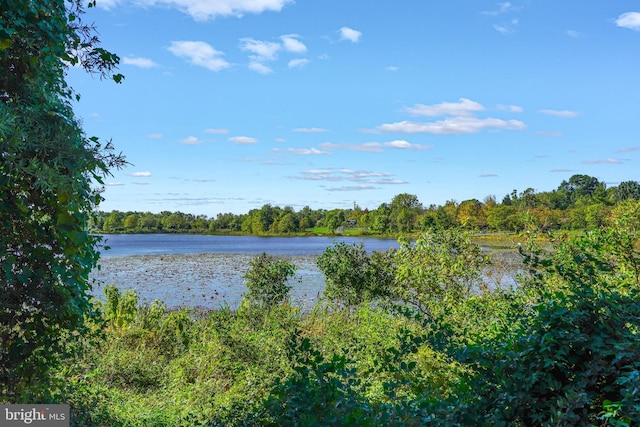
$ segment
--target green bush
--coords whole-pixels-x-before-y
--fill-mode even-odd
[[[348,306],[354,306],[364,301],[385,298],[390,294],[393,278],[393,267],[392,252],[376,252],[368,254],[362,243],[349,245],[343,242],[337,242],[331,247],[326,248],[316,262],[326,279],[326,287],[323,295],[328,299],[338,301]]]
[[[281,259],[276,258],[263,252],[249,261],[250,269],[246,272],[244,276],[248,290],[246,297],[251,303],[256,304],[264,308],[269,309],[288,300],[291,287],[287,283],[288,279],[295,274],[296,268],[295,266]]]

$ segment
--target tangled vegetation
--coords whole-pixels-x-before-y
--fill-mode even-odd
[[[114,426],[361,425],[365,426],[458,425],[605,425],[628,426],[640,423],[640,338],[640,255],[628,230],[610,228],[558,240],[548,252],[532,244],[522,248],[524,273],[513,290],[492,286],[480,272],[489,262],[461,231],[434,232],[383,256],[340,244],[326,249],[320,266],[335,291],[306,314],[288,303],[286,282],[292,266],[264,254],[255,258],[247,275],[255,287],[236,311],[226,308],[203,313],[184,308],[171,311],[160,302],[140,304],[136,294],[109,287],[99,309],[103,321],[92,325],[103,332],[101,339],[84,342],[83,351],[53,372],[59,381],[59,399],[71,403],[74,425]],[[372,264],[385,272],[385,288],[358,284],[358,280],[368,281]],[[434,278],[428,271],[446,272]],[[351,297],[361,291],[366,298]]]

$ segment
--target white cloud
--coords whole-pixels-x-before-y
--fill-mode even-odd
[[[373,152],[382,152],[386,148],[421,151],[424,150],[428,150],[434,147],[430,145],[412,144],[404,140],[394,140],[392,141],[382,143],[378,142],[370,142],[359,144],[346,144],[324,143],[320,144],[321,147],[328,150],[336,150],[341,149],[350,151]]]
[[[310,60],[306,59],[293,59],[288,62],[288,68],[300,68],[305,66],[310,63]]]
[[[251,13],[258,14],[267,11],[279,11],[288,4],[295,0],[184,0],[139,0],[135,4],[145,7],[155,6],[175,8],[186,14],[190,15],[193,19],[202,21],[214,18],[218,16],[236,16],[240,17],[246,13]],[[97,2],[98,6],[106,9],[110,9],[120,4],[129,4],[130,0],[101,0]]]
[[[312,128],[296,128],[292,130],[293,132],[304,133],[321,133],[328,132],[328,129],[315,127],[310,127]]]
[[[383,132],[414,133],[427,133],[443,135],[448,134],[458,134],[477,133],[487,128],[492,129],[521,130],[526,127],[522,121],[514,120],[504,120],[493,118],[481,119],[473,117],[466,117],[462,116],[449,118],[441,121],[421,123],[405,121],[381,125],[376,128]]]
[[[501,111],[506,111],[516,113],[520,113],[524,111],[522,107],[514,105],[505,105],[499,104],[498,106],[497,104],[497,109]]]
[[[346,27],[342,27],[339,31],[341,40],[347,40],[353,42],[351,43],[356,43],[360,41],[362,34],[361,32],[350,28],[345,26]]]
[[[336,171],[332,168],[326,169],[315,169],[303,171],[298,179],[317,181],[323,181],[336,182],[347,181],[359,183],[366,185],[391,185],[406,184],[406,181],[392,178],[392,175],[386,172],[378,172],[362,170],[353,170],[344,168]]]
[[[136,177],[151,177],[152,175],[152,173],[148,171],[141,171],[139,172],[135,172],[128,174],[129,176]]]
[[[297,155],[328,155],[329,153],[328,152],[319,150],[315,148],[305,149],[307,148],[294,149],[296,148],[290,148],[284,149],[275,148],[271,149],[271,151],[276,152],[284,152],[291,153]]]
[[[109,182],[105,183],[105,186],[123,186],[126,184],[119,182]]]
[[[231,64],[220,57],[225,54],[224,53],[213,48],[212,46],[205,42],[199,41],[173,41],[168,49],[170,52],[179,57],[186,59],[192,64],[206,68],[212,71],[220,71],[231,66]]]
[[[356,186],[349,186],[333,187],[327,188],[327,191],[335,192],[340,191],[354,191],[373,190],[378,188],[372,185],[358,185]]]
[[[626,148],[622,148],[616,151],[620,152],[632,152],[640,150],[640,147],[624,147]]]
[[[269,67],[260,62],[255,61],[251,61],[249,64],[249,69],[264,75],[269,74],[273,72],[273,70]]]
[[[141,68],[153,68],[159,65],[149,58],[139,57],[123,57],[123,64],[135,66]]]
[[[386,147],[397,149],[401,149],[418,150],[418,151],[423,150],[428,150],[433,148],[433,146],[429,145],[412,144],[404,140],[395,140],[393,141],[387,142],[383,144]]]
[[[491,173],[486,173],[488,174],[482,174],[478,177],[485,178],[498,177],[499,175]]]
[[[494,16],[500,14],[505,13],[513,9],[513,7],[512,3],[508,2],[501,2],[503,3],[498,3],[498,8],[497,10],[487,11],[482,12],[482,14]]]
[[[567,30],[566,33],[569,37],[575,38],[580,37],[580,33],[578,31],[572,30]]]
[[[621,14],[615,21],[615,24],[619,27],[631,29],[636,31],[640,31],[640,12],[629,12]]]
[[[258,142],[259,141],[255,138],[244,136],[235,136],[237,137],[232,137],[228,138],[228,141],[238,144],[243,145],[254,144]]]
[[[620,164],[624,163],[620,160],[616,159],[602,159],[600,160],[589,160],[582,162],[585,164],[592,164],[590,165],[599,164]]]
[[[578,112],[566,110],[557,110],[547,109],[546,109],[539,110],[539,113],[555,116],[557,117],[570,118],[578,116],[580,113]]]
[[[386,69],[385,70],[394,72],[399,70],[399,67],[395,66],[388,66],[384,68]]]
[[[382,152],[383,150],[382,145],[377,142],[371,142],[360,144],[337,144],[328,142],[320,144],[322,148],[330,150],[335,150],[342,149],[352,151],[375,152]]]
[[[502,34],[507,34],[514,33],[515,31],[515,26],[518,25],[519,21],[518,19],[512,19],[510,22],[501,24],[502,25],[494,24],[493,27],[494,29]]]
[[[189,136],[181,141],[183,144],[188,145],[195,145],[203,143],[197,137],[193,136]]]
[[[284,35],[280,37],[283,43],[283,46],[286,51],[296,53],[304,53],[307,51],[307,47],[301,42],[297,39],[299,36],[295,34],[290,35]]]
[[[225,128],[208,128],[203,132],[211,134],[228,134],[229,132],[229,130]]]
[[[460,98],[458,103],[444,102],[439,104],[431,105],[417,104],[412,107],[405,107],[405,110],[410,114],[417,116],[440,116],[444,115],[463,116],[471,115],[476,112],[483,111],[485,108],[480,104],[465,98]]]
[[[153,134],[149,134],[147,137],[151,139],[162,139],[163,137],[164,136],[160,133],[151,133]]]
[[[240,41],[242,50],[255,54],[250,57],[256,61],[268,61],[275,60],[277,56],[277,52],[281,49],[281,45],[279,43],[257,40],[250,38],[242,38]]]

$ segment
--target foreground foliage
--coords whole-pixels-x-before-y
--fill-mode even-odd
[[[66,68],[75,64],[89,71],[109,76],[119,59],[98,46],[94,29],[81,21],[84,1],[42,0],[38,1],[2,1],[0,21],[0,228],[0,341],[0,400],[30,401],[31,384],[42,383],[53,365],[76,350],[73,345],[78,335],[88,333],[84,319],[96,315],[90,303],[89,273],[97,264],[96,238],[87,232],[91,213],[102,199],[93,185],[113,168],[123,164],[123,158],[112,153],[112,146],[85,135],[71,108],[75,95],[64,81]]]
[[[109,288],[101,310],[107,326],[103,341],[87,345],[88,353],[57,374],[65,379],[65,400],[71,403],[76,425],[186,426],[321,425],[403,426],[442,425],[488,426],[533,425],[634,425],[640,422],[640,340],[638,336],[640,315],[640,256],[628,231],[613,228],[559,241],[549,253],[533,245],[522,248],[527,273],[520,278],[517,289],[484,288],[457,295],[454,305],[445,298],[434,297],[426,316],[416,304],[399,304],[387,295],[359,302],[324,300],[306,314],[287,304],[244,304],[236,311],[225,309],[204,313],[168,309],[160,303],[139,304],[135,293]],[[367,278],[366,269],[340,270],[338,260],[371,262],[371,255],[339,245],[325,253],[340,274],[330,279],[351,289],[354,277]],[[444,242],[461,253],[476,254],[474,247],[462,250],[463,237],[425,236],[420,245],[436,245],[431,250],[440,253]],[[392,285],[405,279],[406,255],[387,254],[387,271],[394,272]],[[252,263],[252,272],[264,280],[264,268],[278,261],[262,255]],[[453,268],[460,260],[443,257],[442,268]],[[485,260],[478,264],[465,263],[477,275]],[[464,278],[472,274],[457,267]],[[414,245],[405,250],[428,250]]]

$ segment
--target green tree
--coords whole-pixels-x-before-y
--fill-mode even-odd
[[[37,1],[3,1],[0,22],[0,222],[2,229],[0,244],[0,398],[13,400],[34,381],[45,380],[49,368],[71,351],[73,338],[89,332],[85,321],[95,314],[90,299],[89,271],[97,264],[99,254],[95,246],[99,239],[87,232],[91,213],[102,198],[92,183],[102,183],[102,178],[113,167],[121,166],[125,159],[113,153],[111,144],[85,135],[71,108],[71,102],[75,95],[64,80],[68,65],[76,65],[108,77],[118,62],[118,57],[100,48],[94,30],[81,20],[84,1],[42,0]],[[113,75],[117,82],[123,76]]]
[[[296,266],[281,259],[276,258],[263,252],[249,262],[250,268],[244,276],[248,290],[246,297],[251,303],[256,304],[266,309],[270,309],[274,306],[287,301],[291,287],[287,283],[288,279],[295,274]]]
[[[123,222],[123,226],[125,229],[129,231],[134,230],[138,227],[139,221],[138,215],[134,214],[129,214],[124,218]]]
[[[362,242],[358,244],[348,245],[343,242],[336,242],[332,247],[327,247],[316,262],[326,279],[326,288],[324,293],[327,298],[339,301],[347,306],[356,305],[366,300],[378,299],[389,295],[393,281],[393,262],[389,252],[376,252],[368,254]]]
[[[490,262],[488,256],[483,253],[479,246],[473,243],[469,233],[461,230],[451,229],[434,232],[426,232],[413,244],[405,241],[395,253],[395,272],[394,295],[399,299],[415,307],[427,316],[433,316],[435,311],[444,309],[457,305],[470,295],[473,290],[480,287],[482,280],[482,271]]]
[[[390,205],[390,225],[392,230],[404,233],[412,231],[415,227],[416,219],[422,208],[422,204],[418,200],[417,196],[406,193],[401,193],[394,197]]]
[[[387,203],[382,203],[378,208],[370,213],[371,230],[375,233],[383,234],[389,232],[390,216],[390,209]]]
[[[615,189],[615,193],[614,198],[618,201],[622,201],[630,199],[640,200],[640,184],[636,181],[624,181],[619,184]]]

